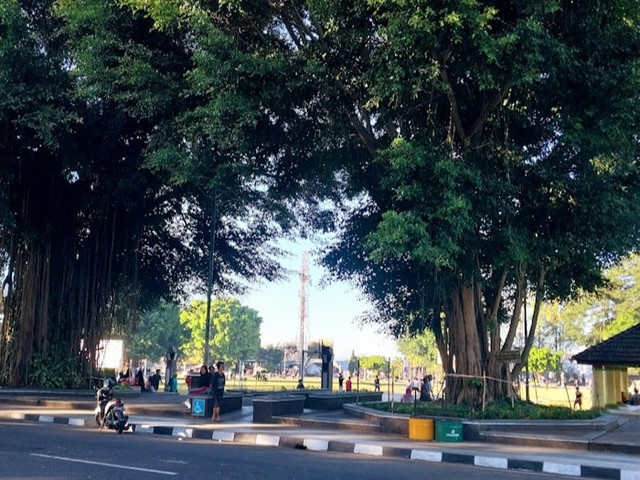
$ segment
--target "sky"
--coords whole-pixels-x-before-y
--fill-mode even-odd
[[[316,264],[313,254],[314,245],[307,240],[294,243],[288,242],[282,246],[291,252],[291,257],[282,261],[282,265],[293,273],[287,279],[277,283],[267,283],[254,287],[253,291],[239,299],[242,304],[257,311],[262,320],[261,331],[261,345],[264,346],[287,342],[297,343],[300,319],[300,293],[301,285],[299,275],[302,265],[302,255],[305,250],[309,251],[309,269],[311,280],[308,290],[308,341],[323,339],[334,342],[334,357],[337,361],[349,359],[353,350],[356,356],[381,355],[388,357],[399,356],[394,339],[376,331],[376,326],[369,324],[362,325],[356,320],[370,309],[370,304],[362,299],[359,292],[344,282],[334,282],[327,286],[321,284],[327,273],[325,269]]]

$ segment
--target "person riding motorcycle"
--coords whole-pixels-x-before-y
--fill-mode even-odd
[[[116,382],[115,378],[109,378],[105,380],[104,385],[97,393],[97,398],[100,408],[100,417],[104,420],[105,412],[105,408],[108,402],[113,398],[114,394],[113,388],[114,388],[117,382]]]

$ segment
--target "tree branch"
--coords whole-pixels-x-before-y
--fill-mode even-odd
[[[369,152],[373,156],[375,156],[376,150],[375,139],[371,133],[364,127],[357,116],[354,112],[347,112],[348,118],[365,147]]]
[[[511,88],[510,84],[504,87],[502,91],[498,92],[490,102],[485,102],[481,111],[478,117],[474,123],[469,133],[468,138],[469,142],[473,136],[481,130],[489,115],[503,100]]]
[[[493,304],[488,313],[489,324],[490,326],[491,353],[497,353],[500,349],[500,331],[497,317],[502,298],[502,295],[507,276],[508,270],[506,266],[502,272],[495,293]]]
[[[516,334],[524,298],[525,290],[526,266],[522,263],[518,266],[517,277],[516,297],[509,329],[508,333],[501,351],[506,352],[512,348],[513,342]]]
[[[497,321],[497,316],[502,297],[502,294],[507,277],[508,269],[505,267],[502,272],[500,278],[498,282],[493,304],[489,312],[489,319]]]
[[[533,314],[532,315],[530,327],[525,339],[525,343],[520,362],[515,365],[512,374],[514,377],[520,374],[522,368],[525,364],[533,344],[539,316],[540,308],[542,301],[547,268],[540,264],[538,271],[538,276],[536,284],[536,295]]]
[[[449,101],[452,116],[456,131],[464,150],[468,150],[470,145],[470,139],[466,134],[462,122],[456,97],[450,82],[447,72],[443,66],[440,71],[440,76],[446,87],[446,94]]]

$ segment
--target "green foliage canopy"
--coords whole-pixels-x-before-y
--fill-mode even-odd
[[[364,356],[360,357],[360,367],[373,373],[373,374],[377,374],[378,371],[386,371],[388,362],[383,356],[379,355],[374,355],[370,356]]]
[[[144,311],[141,315],[135,330],[125,343],[126,353],[130,359],[142,359],[146,358],[154,362],[163,360],[169,347],[174,347],[178,348],[186,342],[188,330],[180,322],[180,309],[179,305],[161,300],[155,308]],[[180,357],[182,353],[179,349],[178,356]]]
[[[539,348],[533,347],[531,350],[529,358],[529,367],[533,373],[534,372],[540,375],[546,372],[560,372],[562,365],[562,360],[563,352],[554,352],[548,347]]]
[[[227,298],[228,299],[216,299],[211,301],[211,325],[210,350],[213,361],[233,361],[254,359],[260,351],[260,329],[261,319],[256,311],[240,304],[239,300]],[[191,302],[188,308],[180,312],[180,323],[190,331],[190,339],[181,346],[182,351],[191,361],[196,363],[201,361],[203,356],[206,318],[206,301],[197,300]]]
[[[568,347],[579,347],[593,345],[621,332],[640,322],[640,257],[636,254],[631,254],[614,266],[604,271],[605,284],[593,292],[580,291],[573,299],[562,304],[549,302],[542,308],[541,325],[541,341],[546,337],[559,339],[566,344],[563,349],[556,346],[556,350],[570,351]]]
[[[438,352],[433,331],[426,330],[422,333],[398,338],[397,343],[398,349],[406,358],[413,367],[421,366],[433,369],[436,365]]]

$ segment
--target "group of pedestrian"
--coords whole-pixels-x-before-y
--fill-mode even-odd
[[[352,391],[352,385],[351,376],[349,376],[347,380],[345,386],[344,377],[342,373],[343,372],[339,372],[338,378],[338,382],[339,392],[343,392],[346,385],[346,391],[348,392]]]
[[[160,383],[163,383],[161,374],[160,373],[160,369],[156,369],[155,374],[145,380],[144,371],[144,367],[140,366],[133,377],[133,384],[131,378],[131,371],[128,367],[120,371],[118,376],[117,383],[122,386],[131,387],[139,387],[142,392],[147,391],[158,392]]]
[[[424,402],[429,402],[433,401],[432,386],[433,376],[427,373],[423,378],[420,384],[416,377],[408,384],[404,394],[401,399],[401,402],[408,403],[418,399],[418,391],[419,393],[419,401]]]
[[[200,373],[197,387],[191,384],[190,377],[187,377],[187,382],[189,389],[189,394],[210,394],[213,399],[213,410],[212,421],[220,421],[220,410],[226,382],[225,369],[225,365],[223,361],[219,361],[214,365],[209,366],[203,365],[200,368]]]

